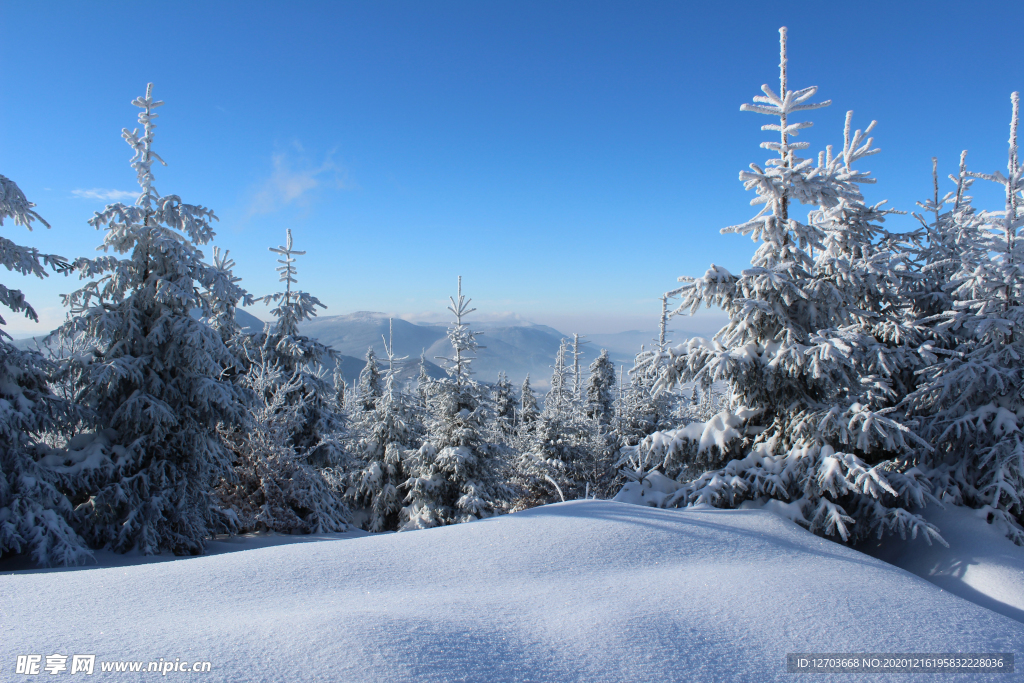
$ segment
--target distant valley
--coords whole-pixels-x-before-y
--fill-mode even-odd
[[[511,381],[519,385],[529,373],[533,387],[544,389],[549,386],[552,369],[562,337],[572,337],[546,325],[471,322],[470,327],[479,333],[478,342],[482,345],[471,365],[477,381],[495,383],[500,371],[505,371]],[[383,313],[357,312],[352,314],[318,317],[301,325],[300,331],[333,348],[338,353],[337,362],[348,384],[356,380],[365,365],[365,352],[372,346],[383,371],[386,367],[384,339],[389,333],[389,320]],[[435,378],[446,376],[439,358],[451,355],[446,323],[414,323],[395,317],[391,322],[395,356],[406,358],[399,366],[399,376],[404,383],[418,377],[421,354],[425,357],[428,375]],[[612,334],[594,334],[585,336],[580,363],[585,370],[604,348],[616,365],[629,369],[642,344],[648,347],[656,340],[657,330],[631,330]],[[253,332],[262,329],[265,322],[244,310],[238,310],[235,317],[243,330]],[[696,333],[676,331],[669,334],[669,339],[677,343]],[[26,349],[34,346],[36,338],[17,340],[16,345]],[[327,364],[332,372],[335,362]],[[708,331],[701,330],[700,334],[709,335]]]

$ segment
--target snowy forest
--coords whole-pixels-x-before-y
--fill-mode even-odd
[[[331,361],[336,351],[299,331],[325,305],[301,286],[302,235],[282,225],[283,245],[267,247],[279,258],[280,292],[246,292],[228,251],[203,252],[214,236],[215,210],[158,191],[158,107],[151,83],[137,100],[138,128],[123,130],[140,190],[135,204],[113,203],[87,221],[102,237],[99,256],[65,258],[0,237],[0,262],[17,276],[77,278],[76,290],[64,297],[67,321],[33,349],[20,348],[0,327],[0,558],[25,554],[40,566],[84,564],[95,549],[199,555],[214,536],[261,531],[295,534],[344,531],[401,532],[462,523],[561,501],[616,498],[661,507],[765,507],[824,537],[847,544],[889,536],[943,543],[942,530],[919,513],[930,504],[979,509],[998,532],[1024,546],[1024,166],[1018,156],[1019,94],[1010,95],[1008,167],[990,172],[971,170],[966,150],[955,166],[933,159],[932,194],[918,202],[916,231],[888,231],[884,221],[898,210],[864,200],[875,123],[855,124],[850,113],[834,144],[815,152],[798,140],[812,110],[827,106],[814,87],[789,89],[785,30],[781,29],[779,86],[766,86],[741,110],[768,116],[767,160],[739,172],[757,215],[721,231],[749,236],[757,245],[750,267],[737,275],[713,264],[702,276],[684,276],[662,298],[661,334],[640,350],[626,375],[603,353],[590,364],[581,363],[581,335],[562,340],[545,393],[473,372],[474,352],[487,341],[473,332],[472,303],[457,272],[451,275],[449,355],[440,361],[448,376],[429,377],[423,359],[394,356],[394,339],[385,339],[386,355],[368,351],[358,381],[348,384]],[[0,224],[7,228],[51,228],[14,181],[0,175]],[[705,307],[721,308],[730,322],[712,338],[669,339],[669,321]],[[37,320],[36,310],[11,280],[0,286],[0,302],[13,314]],[[257,332],[239,327],[235,310],[259,302],[270,305],[273,321]],[[996,183],[1006,196],[1004,206],[974,206],[973,183]],[[400,381],[398,368],[420,362],[418,381]]]

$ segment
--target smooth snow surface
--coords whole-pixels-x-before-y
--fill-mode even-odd
[[[891,563],[932,582],[941,588],[1024,623],[1024,548],[1008,540],[1004,532],[985,520],[985,512],[956,506],[930,506],[918,512],[938,527],[949,548],[936,544],[928,546],[922,538],[907,541],[891,538],[859,548],[873,556]]]
[[[94,653],[99,660],[183,658],[213,662],[208,674],[168,673],[167,678],[216,681],[794,681],[785,670],[786,652],[1024,652],[1024,625],[952,595],[900,569],[815,536],[774,515],[760,510],[666,510],[606,501],[574,501],[452,527],[327,542],[299,543],[155,564],[0,576],[0,672],[11,673],[17,654]],[[861,680],[938,681],[932,674],[870,674]],[[118,680],[156,680],[156,674],[109,674]],[[814,681],[859,679],[851,674],[817,674]],[[1014,680],[1016,675],[984,675],[984,680]]]

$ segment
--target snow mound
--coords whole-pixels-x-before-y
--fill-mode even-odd
[[[954,506],[942,508],[931,506],[919,512],[930,522],[939,528],[949,547],[933,544],[929,547],[922,538],[904,542],[899,539],[886,539],[858,549],[928,580],[943,589],[1020,622],[1024,622],[1024,549],[1007,539],[1005,530],[986,521],[986,511]]]
[[[17,654],[95,653],[98,660],[208,659],[214,666],[209,674],[169,674],[179,680],[228,681],[624,681],[791,681],[784,662],[787,652],[1024,652],[1024,625],[952,595],[896,567],[815,536],[774,515],[760,510],[665,510],[607,501],[575,501],[451,527],[330,542],[299,543],[155,564],[0,576],[0,671],[12,671]],[[930,674],[871,674],[863,680],[936,681]],[[858,679],[850,674],[819,674],[814,681]],[[985,680],[1009,680],[1008,675],[986,675]]]

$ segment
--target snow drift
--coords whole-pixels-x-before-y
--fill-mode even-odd
[[[774,515],[760,510],[664,510],[607,501],[574,501],[472,523],[405,533],[285,545],[175,561],[120,567],[10,573],[0,576],[0,671],[12,671],[17,654],[92,653],[100,660],[206,659],[214,664],[210,674],[167,674],[182,680],[225,681],[502,681],[567,680],[750,681],[791,680],[784,663],[787,652],[1024,652],[1024,625],[952,595],[900,569],[811,534]],[[869,680],[937,680],[928,674],[872,675]],[[856,680],[852,674],[822,674],[814,680]],[[986,676],[986,680],[1011,679],[1008,674]]]

